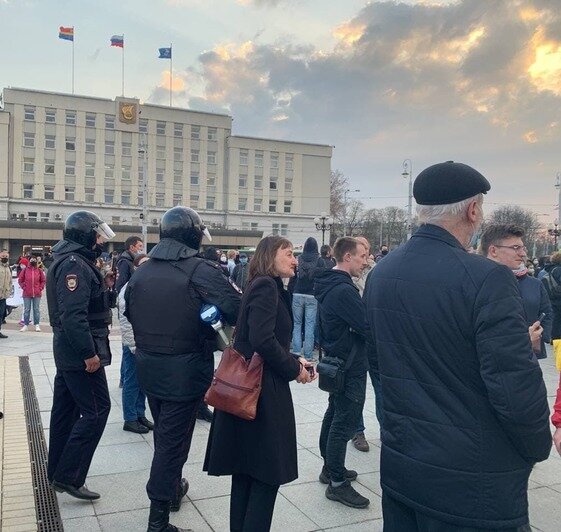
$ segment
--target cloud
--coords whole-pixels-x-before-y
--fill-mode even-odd
[[[245,6],[266,7],[275,7],[282,3],[287,1],[285,0],[236,0],[238,4]]]

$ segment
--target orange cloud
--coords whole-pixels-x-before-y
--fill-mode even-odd
[[[186,88],[186,84],[184,78],[178,74],[174,74],[172,79],[172,83],[171,88],[172,92],[183,92]],[[166,70],[161,73],[161,79],[158,87],[163,88],[169,91],[170,85],[170,70]]]
[[[523,135],[523,139],[529,144],[533,144],[538,142],[538,138],[535,130],[530,130]]]
[[[333,31],[333,36],[344,46],[349,47],[355,44],[363,35],[366,29],[366,25],[359,23],[356,21],[348,21],[336,27]]]
[[[527,71],[534,86],[540,91],[550,91],[557,95],[561,95],[561,42],[545,39],[543,28],[538,28],[532,39],[531,44],[533,48],[533,61],[529,66]]]

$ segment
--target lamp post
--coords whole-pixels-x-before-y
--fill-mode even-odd
[[[344,211],[343,232],[343,236],[346,236],[347,220],[347,197],[349,193],[360,192],[360,189],[355,189],[353,190],[349,189],[345,189],[344,194]]]
[[[561,172],[557,172],[556,177],[555,187],[558,191],[558,216],[557,220],[561,220]]]
[[[558,238],[561,234],[561,230],[558,227],[558,220],[554,220],[554,228],[552,228],[551,225],[549,229],[548,227],[548,234],[554,238],[554,250],[557,251],[558,249],[557,242],[558,244]]]
[[[412,167],[412,163],[411,159],[405,159],[402,166],[403,168],[402,177],[409,179],[408,188],[408,207],[407,230],[407,240],[411,239],[412,229],[412,208],[413,196]]]
[[[147,177],[147,135],[143,133],[138,149],[138,153],[142,160],[143,179],[140,185],[142,188],[142,210],[141,214],[142,224],[142,238],[146,251],[148,250],[148,237],[147,233],[148,215],[148,208],[147,204],[148,200]]]
[[[325,232],[330,230],[333,224],[333,219],[324,212],[319,216],[314,217],[314,223],[318,231],[322,231],[322,247],[325,243]]]

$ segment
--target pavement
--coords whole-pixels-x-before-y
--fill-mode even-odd
[[[348,445],[346,466],[359,472],[355,488],[371,500],[370,508],[362,510],[348,508],[325,498],[325,487],[317,481],[322,464],[318,447],[318,440],[322,417],[327,405],[327,395],[317,388],[317,383],[302,385],[291,383],[297,426],[299,477],[296,481],[281,487],[275,509],[272,531],[382,531],[381,490],[379,484],[380,441],[372,389],[368,387],[364,414],[367,438],[370,444],[370,453],[361,453]],[[92,463],[87,484],[89,488],[102,493],[102,498],[94,503],[75,500],[65,494],[57,495],[65,530],[70,532],[107,531],[141,531],[146,529],[149,504],[145,489],[153,452],[152,433],[141,435],[122,431],[121,391],[118,387],[121,347],[118,328],[111,333],[111,345],[114,356],[113,364],[106,369],[112,406],[107,426]],[[183,473],[190,483],[190,490],[179,512],[170,514],[173,524],[198,531],[228,531],[230,477],[210,477],[201,470],[210,424],[197,420],[190,454]],[[42,325],[42,332],[19,332],[16,322],[10,322],[1,329],[10,337],[0,341],[0,358],[7,357],[3,367],[13,367],[12,357],[28,356],[41,413],[43,428],[47,442],[55,366],[52,353],[52,335],[48,326]],[[561,528],[559,516],[561,505],[561,457],[553,450],[548,460],[536,466],[531,477],[529,494],[532,529],[544,532],[559,532]],[[541,362],[551,406],[554,400],[559,377],[551,357]],[[6,435],[8,425],[0,420],[0,435]],[[17,378],[5,371],[6,391],[10,380]],[[2,399],[2,372],[0,364],[0,406]]]

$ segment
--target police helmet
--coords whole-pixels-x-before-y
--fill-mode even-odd
[[[160,225],[160,238],[170,238],[180,242],[195,250],[199,250],[203,235],[211,240],[210,234],[196,211],[190,208],[182,206],[177,206],[166,211],[162,217]]]
[[[114,238],[115,234],[108,225],[104,222],[94,213],[87,211],[76,211],[68,216],[65,222],[63,232],[63,239],[80,244],[88,249],[92,249],[95,244],[98,235],[102,236],[105,240],[110,240]]]

